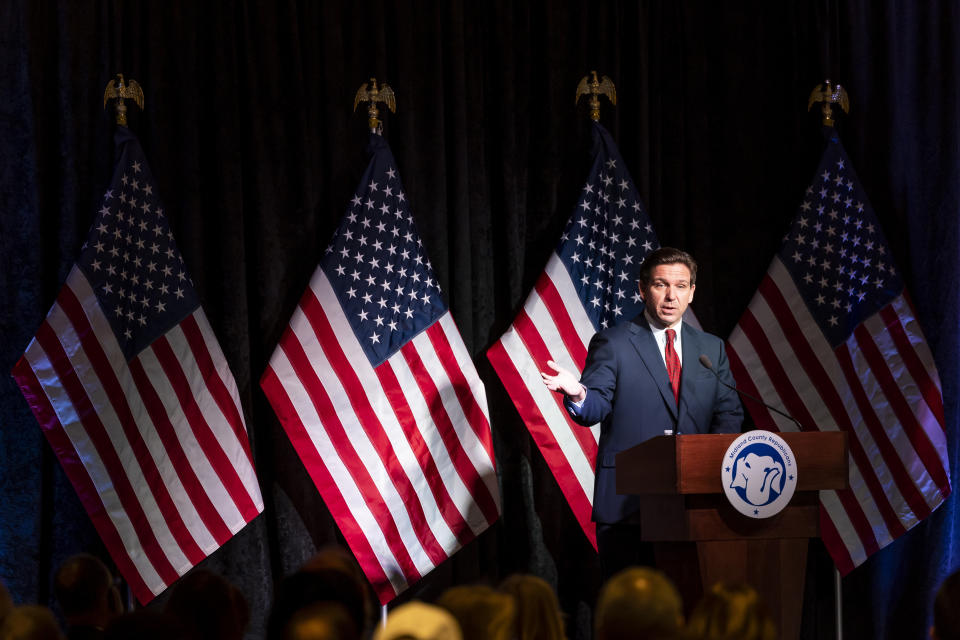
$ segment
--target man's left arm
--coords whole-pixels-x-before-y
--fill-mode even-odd
[[[743,408],[739,396],[736,391],[717,382],[717,391],[714,402],[710,433],[739,433],[743,422]],[[735,386],[735,381],[730,370],[729,363],[725,353],[725,347],[721,341],[715,367],[719,379],[729,385]]]

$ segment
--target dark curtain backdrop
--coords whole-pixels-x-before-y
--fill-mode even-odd
[[[840,133],[883,224],[933,349],[943,384],[952,470],[957,466],[958,392],[960,104],[960,7],[954,2],[790,0],[752,3],[428,1],[390,2],[48,2],[9,0],[0,6],[0,371],[10,371],[49,308],[88,230],[112,167],[112,116],[101,109],[105,83],[119,70],[143,84],[147,107],[129,118],[151,161],[179,245],[240,388],[266,508],[266,512],[204,563],[239,585],[253,605],[252,638],[260,634],[275,582],[323,545],[338,541],[337,529],[259,389],[258,379],[364,168],[365,116],[350,111],[355,90],[372,75],[393,85],[399,110],[387,117],[385,129],[440,283],[487,387],[503,502],[501,521],[403,596],[430,599],[452,584],[498,580],[514,571],[534,572],[557,586],[573,637],[587,637],[598,584],[598,563],[483,353],[508,325],[559,238],[587,169],[588,127],[585,107],[574,108],[574,87],[591,68],[611,77],[618,87],[618,107],[604,106],[602,120],[614,134],[664,244],[685,247],[702,262],[695,311],[707,329],[726,337],[744,310],[785,232],[824,147],[818,117],[805,111],[808,93],[827,76],[850,90],[851,114],[840,118]],[[11,377],[0,375],[0,575],[18,602],[51,602],[50,573],[67,555],[83,550],[104,554],[103,547]],[[939,581],[958,563],[954,497],[931,517],[843,580],[845,632],[848,638],[923,638],[929,622],[929,602]],[[803,637],[828,638],[833,624],[832,566],[818,542],[813,544],[805,593]]]

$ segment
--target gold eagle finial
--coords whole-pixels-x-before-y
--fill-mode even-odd
[[[829,79],[826,79],[825,83],[817,85],[812,91],[808,100],[808,112],[815,102],[822,102],[823,117],[822,122],[824,126],[834,126],[834,119],[831,104],[838,104],[845,113],[849,113],[849,99],[846,90],[839,84],[833,85]]]
[[[592,77],[591,81],[588,76],[584,76],[579,83],[576,91],[575,104],[579,103],[581,96],[590,93],[591,97],[589,104],[591,111],[591,118],[595,121],[599,121],[600,115],[600,106],[599,95],[606,95],[613,105],[616,105],[616,92],[614,84],[607,76],[603,76],[598,81],[597,71],[591,71]]]
[[[141,87],[135,80],[131,79],[126,84],[123,74],[117,74],[117,83],[112,78],[106,87],[104,95],[104,108],[106,108],[107,102],[111,99],[116,99],[117,101],[115,105],[117,124],[126,127],[127,125],[126,113],[127,109],[123,99],[132,99],[142,110],[144,103],[144,95]]]
[[[358,90],[355,97],[353,109],[355,111],[360,102],[369,101],[367,112],[368,118],[368,125],[371,131],[375,133],[379,133],[381,124],[379,117],[379,112],[376,102],[384,102],[391,112],[395,112],[396,108],[395,95],[391,87],[385,82],[378,87],[376,78],[371,78],[369,83],[364,83]]]

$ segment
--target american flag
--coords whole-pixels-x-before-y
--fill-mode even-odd
[[[118,128],[115,138],[118,159],[114,175],[79,257],[41,327],[12,371],[16,381],[123,577],[141,603],[146,603],[224,543],[264,509],[235,381],[199,302],[172,235],[148,165],[137,139],[127,128]]]
[[[587,429],[573,422],[564,408],[561,395],[546,389],[539,372],[550,370],[545,362],[552,360],[572,371],[581,371],[585,363],[589,341],[597,331],[631,319],[644,311],[638,288],[639,269],[646,255],[660,245],[631,177],[609,132],[600,123],[593,123],[593,163],[579,200],[557,247],[508,331],[486,352],[588,539],[596,549],[596,530],[591,518],[599,424]]]
[[[941,389],[934,362],[881,228],[838,137],[833,131],[817,171],[791,227],[751,303],[729,338],[728,351],[732,371],[740,388],[786,410],[807,428],[845,431],[848,435],[850,458],[848,491],[821,491],[821,535],[840,572],[845,575],[930,514],[951,492]],[[747,400],[746,404],[758,428],[796,430],[796,425]]]
[[[499,515],[499,494],[484,387],[445,303],[414,223],[391,150],[381,135],[371,134],[368,150],[372,157],[347,211],[299,303],[261,379],[261,385],[306,468],[383,604],[391,600],[491,525]]]

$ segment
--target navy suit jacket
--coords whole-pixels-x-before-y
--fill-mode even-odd
[[[744,412],[736,392],[720,384],[716,376],[698,361],[702,354],[708,356],[720,378],[729,384],[734,383],[721,339],[684,323],[681,331],[682,369],[678,407],[671,388],[664,361],[645,317],[642,313],[631,321],[597,333],[591,340],[581,383],[588,389],[585,401],[578,410],[567,398],[565,403],[575,422],[586,426],[601,423],[593,506],[593,521],[609,523],[619,522],[639,509],[639,497],[616,494],[615,457],[617,453],[670,430],[678,434],[717,433],[735,433],[740,431]]]

